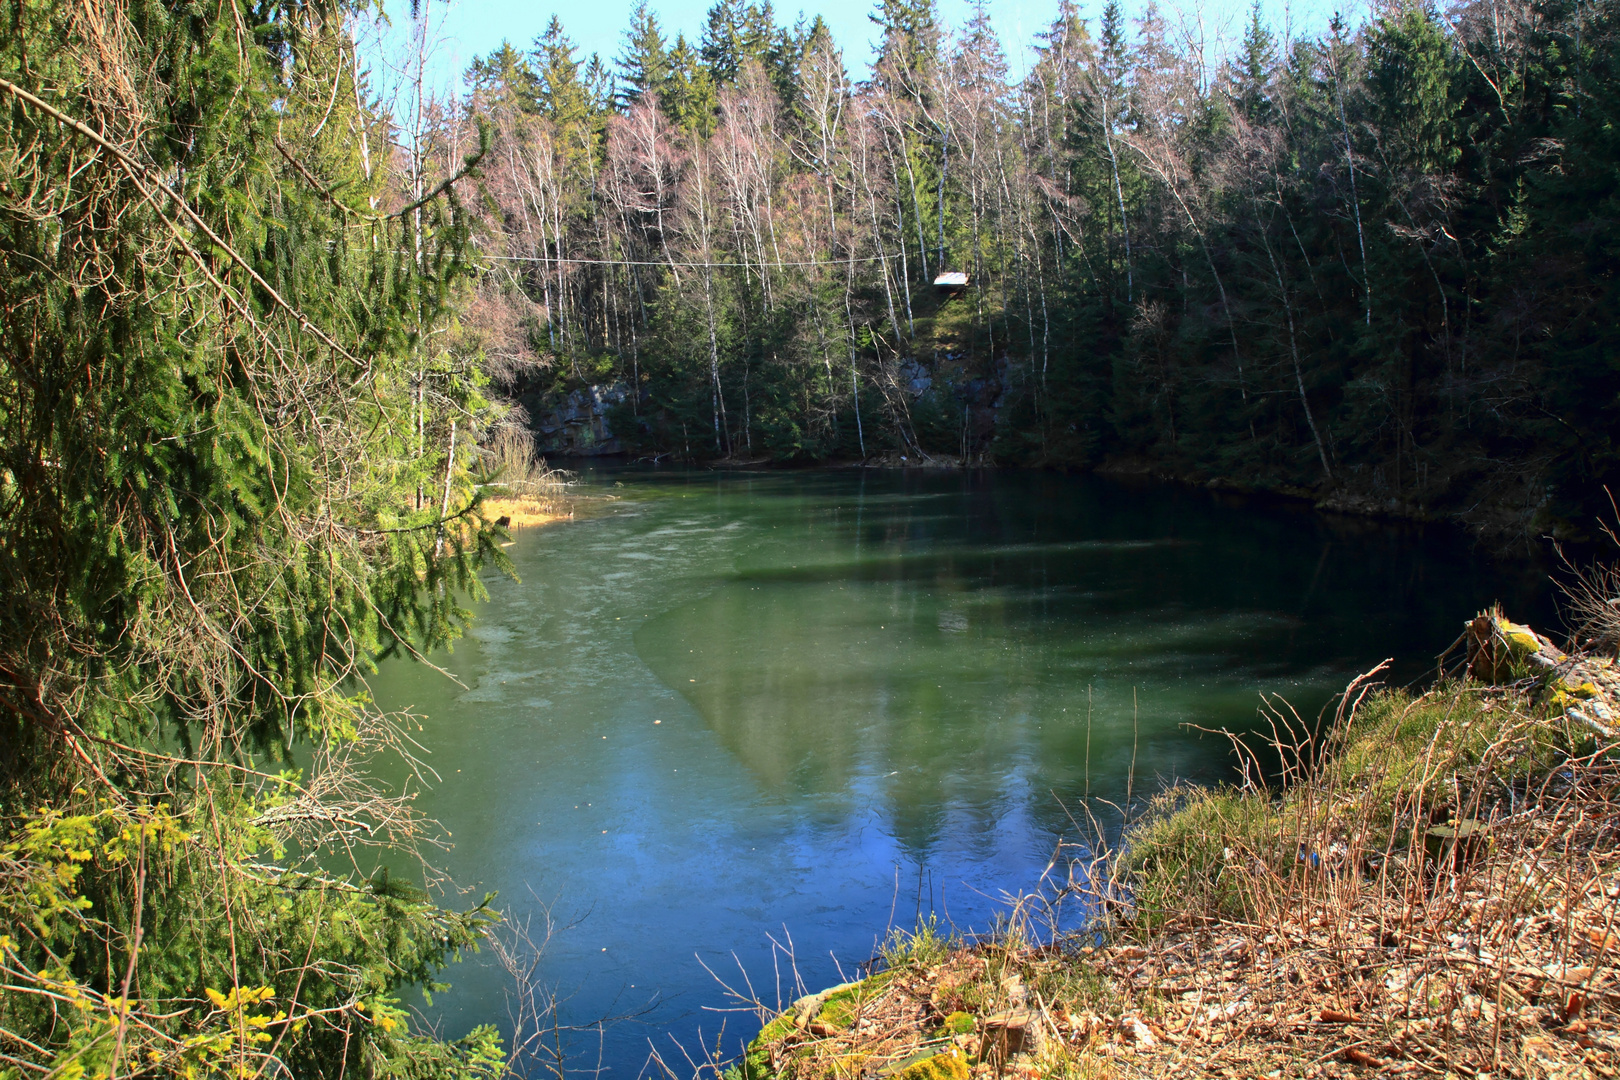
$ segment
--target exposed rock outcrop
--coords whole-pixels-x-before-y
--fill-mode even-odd
[[[608,418],[609,412],[626,401],[631,391],[627,384],[617,383],[585,386],[562,394],[548,395],[540,399],[537,407],[531,407],[532,425],[536,434],[536,447],[542,454],[573,457],[611,455],[624,452],[620,438],[611,428]]]

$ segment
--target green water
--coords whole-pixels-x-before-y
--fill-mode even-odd
[[[467,689],[416,665],[389,665],[374,684],[381,702],[427,714],[422,740],[443,780],[420,803],[454,834],[444,868],[471,891],[493,890],[521,917],[549,909],[561,923],[542,969],[571,1022],[638,1014],[570,1041],[577,1064],[635,1076],[656,1044],[667,1057],[725,1028],[729,1048],[752,1032],[749,1018],[705,1011],[728,1002],[704,964],[770,1002],[794,994],[783,946],[808,985],[828,985],[869,957],[890,922],[908,927],[926,911],[961,929],[987,927],[1006,893],[1035,887],[1061,840],[1082,841],[1087,809],[1112,829],[1117,806],[1176,780],[1218,781],[1231,775],[1225,742],[1186,726],[1249,728],[1262,694],[1281,694],[1309,716],[1360,670],[1393,656],[1397,681],[1419,676],[1477,607],[1499,598],[1524,617],[1546,622],[1547,587],[1538,572],[1495,565],[1459,536],[1218,500],[1188,489],[1042,474],[735,473],[601,470],[583,475],[585,489],[619,496],[601,516],[518,535],[509,552],[522,583],[492,576],[474,631],[445,662]],[[456,989],[436,1002],[448,1030],[505,1014],[500,977],[477,959],[450,973]]]

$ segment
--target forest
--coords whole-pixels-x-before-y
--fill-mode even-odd
[[[1612,4],[1483,0],[1446,7],[1389,3],[1358,27],[1336,18],[1318,35],[1287,38],[1255,9],[1225,48],[1202,10],[1146,7],[1131,21],[1116,1],[1091,14],[1066,1],[1024,59],[1000,40],[987,3],[963,27],[944,26],[932,0],[880,0],[872,15],[878,48],[869,73],[840,51],[820,19],[781,26],[770,6],[720,0],[696,42],[666,34],[648,4],[635,8],[617,59],[581,58],[558,19],[528,49],[509,44],[470,65],[465,98],[441,102],[428,134],[450,163],[478,129],[495,133],[472,218],[481,274],[474,302],[493,377],[560,451],[592,448],[567,395],[595,386],[616,449],[657,460],[954,462],[1150,472],[1234,489],[1279,491],[1350,511],[1451,518],[1509,535],[1587,536],[1615,481],[1618,371],[1613,327],[1616,10]],[[940,273],[966,274],[966,287],[935,289]]]
[[[653,460],[992,464],[1139,471],[1372,512],[1445,516],[1516,536],[1585,534],[1617,478],[1616,266],[1620,8],[1610,1],[1388,6],[1364,24],[1288,39],[1254,12],[1233,50],[1204,39],[1194,12],[1061,9],[1025,64],[1000,41],[985,4],[964,27],[945,27],[930,0],[881,0],[873,10],[879,49],[868,78],[816,20],[781,26],[770,7],[720,0],[697,41],[664,35],[651,8],[637,7],[620,58],[581,58],[561,26],[477,60],[457,95],[427,93],[428,3],[395,14],[413,46],[395,65],[375,62],[378,10],[355,0],[0,1],[0,713],[0,1076],[480,1077],[555,1067],[561,1027],[537,981],[537,943],[485,898],[462,896],[431,870],[445,834],[414,807],[433,774],[414,739],[418,718],[379,711],[365,681],[390,656],[431,660],[461,634],[489,574],[511,571],[481,492],[499,476],[490,446],[597,430],[548,420],[586,398],[622,451]],[[515,986],[511,1016],[445,1034],[411,1011],[457,956],[488,948]]]

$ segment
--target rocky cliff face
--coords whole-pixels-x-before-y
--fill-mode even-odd
[[[538,450],[543,454],[562,456],[597,456],[623,453],[622,441],[611,428],[607,418],[608,412],[624,402],[630,394],[630,388],[622,383],[588,386],[560,395],[548,395],[529,407]]]
[[[956,443],[960,451],[974,457],[982,456],[996,436],[1010,381],[1010,363],[1004,356],[988,370],[970,371],[963,356],[946,352],[931,362],[907,356],[876,371],[862,393],[880,392],[894,405],[913,414],[911,420],[926,443],[943,447]],[[608,415],[627,401],[633,389],[625,381],[580,386],[568,391],[513,388],[530,416],[537,450],[545,456],[588,457],[622,454],[629,450],[621,436],[634,436],[635,432],[615,432]]]

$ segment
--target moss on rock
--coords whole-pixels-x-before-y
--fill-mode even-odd
[[[795,1013],[790,1009],[771,1020],[749,1044],[744,1055],[742,1073],[744,1080],[764,1080],[775,1075],[771,1051],[774,1046],[795,1030]]]
[[[953,1049],[913,1063],[897,1074],[896,1080],[968,1080],[970,1073],[969,1066],[959,1050]]]

